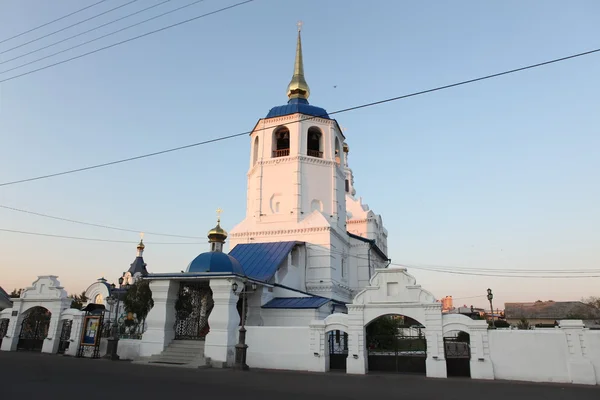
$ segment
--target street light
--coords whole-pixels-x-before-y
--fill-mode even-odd
[[[489,287],[487,290],[487,299],[489,300],[490,304],[491,313],[492,321],[492,328],[495,329],[494,315],[493,312],[493,304],[492,302],[493,298],[493,294],[491,289]]]
[[[248,347],[245,343],[246,331],[245,327],[246,313],[246,305],[248,290],[246,283],[248,281],[244,280],[243,287],[240,292],[240,296],[242,297],[241,326],[239,330],[239,339],[238,344],[235,345],[236,350],[235,355],[234,369],[245,371],[250,370],[246,363],[247,349]],[[251,292],[257,291],[257,284],[253,281],[250,286]],[[236,293],[238,289],[238,285],[235,281],[232,285],[233,292]]]
[[[113,361],[118,361],[119,357],[117,352],[118,348],[119,337],[118,328],[118,315],[119,307],[120,303],[121,291],[123,287],[124,278],[120,277],[118,280],[119,284],[119,291],[116,290],[116,287],[113,282],[111,285],[111,295],[107,299],[108,304],[111,306],[111,313],[114,309],[115,314],[113,322],[111,336],[108,340],[108,349],[106,357]],[[126,284],[124,289],[128,289],[131,285]],[[112,307],[116,304],[115,308]]]

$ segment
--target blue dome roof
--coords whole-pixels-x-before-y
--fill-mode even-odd
[[[233,257],[221,252],[207,252],[199,255],[188,265],[187,272],[191,272],[200,273],[204,272],[219,273],[231,273],[244,275],[243,269],[240,263]]]
[[[296,113],[301,113],[307,115],[324,118],[325,119],[330,119],[325,109],[319,107],[311,106],[306,99],[294,98],[289,100],[288,104],[275,107],[272,108],[267,115],[266,118],[270,118],[288,115]]]

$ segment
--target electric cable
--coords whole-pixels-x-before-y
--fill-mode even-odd
[[[0,208],[43,217],[58,220],[79,224],[84,225],[108,229],[127,232],[132,232],[136,233],[143,232],[146,234],[158,236],[164,236],[180,238],[193,239],[205,239],[205,237],[191,236],[171,234],[147,231],[145,230],[136,230],[124,228],[101,224],[86,222],[67,218],[54,216],[33,211],[21,209],[3,205],[0,205]]]
[[[118,6],[111,9],[78,22],[50,33],[42,36],[6,50],[0,51],[0,55],[11,51],[27,45],[43,39],[50,36],[86,22],[116,10],[131,4],[139,0],[131,0],[124,4]]]
[[[6,39],[1,40],[0,43],[1,44],[26,34],[64,19],[68,17],[78,13],[102,3],[106,2],[108,0],[102,0],[68,14],[38,26],[13,36]]]
[[[367,103],[335,111],[328,115],[338,114],[378,105],[420,95],[434,92],[493,78],[525,70],[600,52],[600,48],[531,65],[464,81],[398,96],[374,102]],[[48,174],[35,177],[0,183],[0,187],[28,182],[60,176],[105,167],[164,154],[208,144],[247,135],[254,131],[246,131],[238,133],[181,146],[113,161],[65,171],[61,172]],[[21,76],[72,60],[94,52],[91,52],[76,57],[10,78],[4,80],[0,80],[0,83]],[[289,125],[321,117],[327,117],[327,115],[305,117],[298,121],[286,123],[283,125]],[[247,1],[213,12],[214,13],[253,1],[254,0],[247,0]],[[108,48],[127,41],[124,41],[101,49]],[[260,131],[271,128],[262,128],[255,131]],[[129,41],[134,40],[135,38],[126,40]],[[161,29],[169,29],[167,27]],[[151,34],[151,32],[144,35]],[[100,49],[94,51],[100,51]]]
[[[161,28],[118,42],[106,46],[60,61],[32,70],[1,80],[0,83],[2,83],[37,72],[56,66],[96,53],[108,49],[151,35],[180,25],[194,21],[198,19],[222,12],[254,1],[256,0],[247,0],[242,2],[204,14]],[[10,71],[11,69],[0,72],[0,74]],[[93,40],[101,39],[103,37],[100,37]]]
[[[93,31],[104,27],[136,15],[148,10],[159,6],[166,3],[170,2],[172,0],[164,0],[164,1],[134,12],[127,15],[95,27],[83,32],[73,35],[69,37],[45,46],[6,60],[0,62],[0,65],[10,62],[29,55],[33,54],[69,40],[83,35]],[[32,62],[36,62],[42,59],[39,59]],[[200,2],[205,0],[199,0]]]

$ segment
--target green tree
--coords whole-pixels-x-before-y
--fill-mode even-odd
[[[149,286],[149,281],[142,281],[137,282],[129,288],[123,300],[123,302],[126,312],[134,314],[138,321],[144,321],[149,312],[155,304],[152,298],[152,293]]]
[[[9,295],[10,298],[19,298],[24,289],[22,288],[17,289],[15,288]]]
[[[68,295],[70,296],[68,297],[72,299],[71,306],[69,307],[80,310],[84,307],[83,306],[88,299],[86,295],[84,290],[80,295]]]
[[[530,325],[529,321],[525,318],[521,318],[519,322],[517,324],[517,328],[520,330],[526,330],[530,329]]]
[[[599,310],[600,310],[600,297],[599,297],[592,296],[581,300],[583,301],[582,302],[591,306]]]

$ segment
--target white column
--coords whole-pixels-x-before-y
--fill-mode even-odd
[[[426,363],[426,376],[436,378],[447,378],[447,370],[444,353],[441,305],[439,303],[434,306],[425,309],[426,317],[425,325],[426,327],[427,354]]]
[[[175,335],[174,326],[176,318],[175,304],[177,299],[180,283],[174,280],[151,280],[150,287],[154,304],[146,319],[147,328],[143,335],[140,350],[140,357],[146,357],[161,353],[164,349],[173,339]]]
[[[310,325],[310,346],[309,350],[313,361],[308,368],[309,371],[318,372],[325,372],[329,371],[329,350],[327,344],[325,330],[325,323],[321,320],[316,321],[312,321]]]
[[[61,304],[57,304],[52,307],[48,309],[51,313],[51,318],[49,324],[48,330],[48,334],[43,343],[41,353],[48,353],[52,354],[57,353],[60,342],[61,324]]]
[[[83,317],[86,312],[81,312],[81,315],[73,315],[70,338],[69,339],[70,343],[68,348],[65,352],[65,355],[72,356],[76,356],[77,354],[81,339],[83,323]]]
[[[214,305],[208,320],[210,331],[206,337],[205,346],[205,358],[210,358],[211,365],[214,367],[221,367],[232,366],[234,362],[235,352],[235,345],[237,341],[240,320],[236,305],[238,300],[238,294],[234,293],[232,287],[233,280],[238,282],[238,293],[243,287],[243,283],[237,279],[211,279],[210,284]]]
[[[368,367],[368,362],[365,339],[364,314],[364,305],[348,305],[348,344],[347,373],[350,374],[366,374]]]
[[[560,329],[565,333],[568,346],[569,357],[568,360],[568,369],[571,383],[580,384],[596,385],[597,383],[594,367],[586,351],[584,329],[584,325],[582,320],[561,320],[559,323]]]
[[[6,335],[2,340],[0,351],[16,351],[17,349],[18,342],[21,325],[23,319],[19,313],[16,317],[11,315]],[[14,311],[19,311],[17,310],[13,308]]]
[[[485,379],[494,380],[494,375],[493,366],[489,352],[489,340],[487,323],[485,321],[481,321],[483,326],[475,328],[470,326],[470,343],[471,351],[470,370],[472,379]]]

